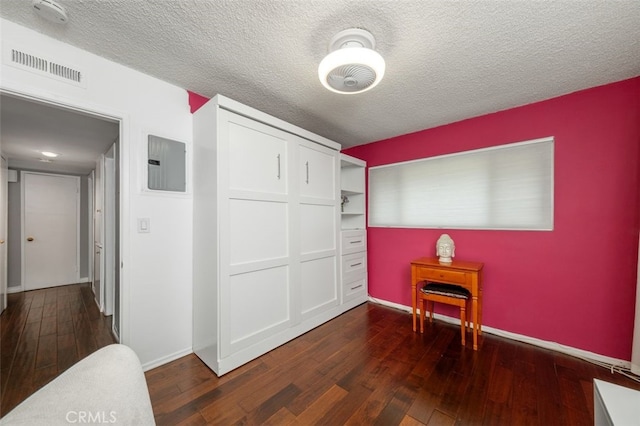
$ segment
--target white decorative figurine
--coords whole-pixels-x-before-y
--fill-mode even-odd
[[[437,241],[436,248],[437,256],[439,256],[439,262],[444,263],[451,263],[454,256],[455,258],[455,246],[454,242],[448,234],[442,234]]]

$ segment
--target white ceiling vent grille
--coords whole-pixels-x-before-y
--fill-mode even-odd
[[[82,80],[82,73],[79,71],[56,63],[50,62],[49,65],[49,72],[54,75],[66,79],[71,80],[79,84]]]
[[[7,63],[15,67],[26,70],[61,81],[85,88],[86,86],[85,75],[82,71],[72,67],[60,64],[40,55],[34,55],[18,49],[11,48],[6,51],[9,57]]]
[[[13,49],[11,49],[11,59],[12,63],[14,63],[35,69],[36,70],[46,72],[48,69],[48,61],[44,59]]]

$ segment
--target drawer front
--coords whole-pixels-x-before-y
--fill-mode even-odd
[[[467,281],[465,272],[447,270],[443,269],[423,269],[419,271],[419,280],[422,280],[438,282],[456,284],[465,284]]]
[[[348,254],[366,251],[366,234],[365,230],[351,230],[349,231],[342,231],[341,236],[341,244],[342,254]]]
[[[367,295],[367,281],[365,276],[355,281],[347,282],[343,283],[343,291],[344,301],[350,300],[360,295]]]
[[[342,256],[342,276],[345,277],[348,275],[355,274],[359,273],[366,274],[367,266],[366,262],[367,260],[367,252],[361,252],[359,253],[351,254]]]

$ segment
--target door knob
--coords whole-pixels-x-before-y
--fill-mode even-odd
[[[0,240],[0,245],[5,243],[5,240]]]
[[[32,242],[30,241],[34,241],[34,237],[30,237],[32,236],[28,237],[27,236],[27,241]]]

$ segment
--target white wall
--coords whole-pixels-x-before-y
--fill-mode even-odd
[[[123,268],[122,273],[122,307],[123,327],[121,331],[121,341],[133,348],[147,369],[191,352],[192,340],[192,270],[191,266],[192,200],[189,194],[181,196],[160,195],[142,191],[145,162],[144,152],[147,133],[185,142],[190,153],[192,126],[186,90],[161,81],[47,37],[3,19],[0,21],[3,54],[0,78],[0,88],[10,93],[18,93],[122,119],[120,139],[122,146],[122,200],[121,211]],[[13,47],[55,60],[59,63],[81,69],[87,77],[86,89],[10,66],[6,62],[5,50]],[[136,233],[136,224],[139,217],[150,218],[151,233]]]

